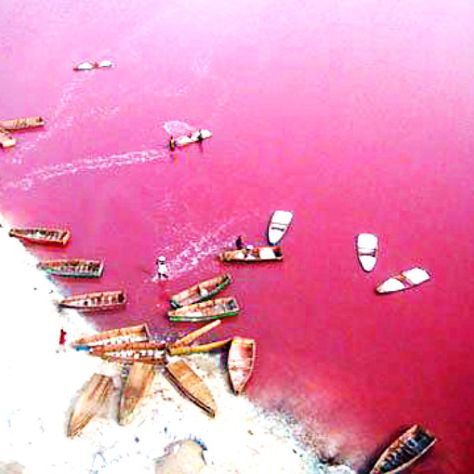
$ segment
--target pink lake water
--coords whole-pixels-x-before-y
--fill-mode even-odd
[[[225,322],[215,335],[241,334],[258,340],[258,362],[247,395],[267,407],[277,408],[299,419],[323,443],[333,447],[359,470],[394,436],[413,423],[422,423],[439,437],[440,442],[412,473],[464,473],[472,471],[474,346],[472,273],[474,269],[472,156],[474,149],[474,3],[467,1],[280,1],[211,2],[207,0],[163,2],[142,1],[22,2],[18,0],[1,3],[1,119],[42,114],[48,121],[44,130],[19,133],[16,148],[0,152],[0,209],[12,224],[68,227],[73,232],[70,244],[64,249],[33,248],[38,257],[104,258],[107,268],[101,281],[61,281],[67,293],[124,288],[130,297],[125,312],[90,317],[102,328],[147,321],[157,336],[179,330],[165,319],[169,295],[199,280],[229,270],[235,282],[224,294],[236,296],[244,309],[238,317]],[[222,265],[215,256],[243,233],[247,242],[264,243],[268,218],[274,209],[294,210],[294,224],[283,242],[284,262],[259,266]],[[171,154],[165,147],[167,136],[162,127],[167,120],[181,120],[213,130],[213,139]],[[377,297],[373,288],[386,277],[416,265],[429,269],[433,281],[406,293]],[[360,232],[376,232],[381,242],[380,260],[373,274],[363,274],[355,258],[354,236]],[[114,62],[114,69],[73,73],[74,63],[108,58]],[[171,277],[168,283],[153,282],[155,258],[166,254]]]

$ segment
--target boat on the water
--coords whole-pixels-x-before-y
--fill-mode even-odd
[[[56,260],[47,260],[39,263],[37,267],[52,275],[64,277],[85,278],[100,278],[102,275],[104,266],[103,261],[78,259],[60,259]]]
[[[234,337],[231,344],[228,356],[227,366],[232,387],[235,393],[238,394],[242,393],[253,372],[256,356],[256,344],[255,340],[241,337]]]
[[[357,235],[356,240],[356,249],[359,262],[364,271],[371,272],[374,268],[376,264],[378,255],[378,239],[376,235],[367,233],[362,233]]]
[[[142,342],[146,342],[150,340],[150,335],[147,323],[139,325],[109,330],[92,335],[83,337],[78,339],[72,343],[72,347],[84,347],[91,348],[101,346],[106,346],[114,344],[118,344]]]
[[[175,143],[176,147],[183,147],[195,143],[199,142],[212,137],[212,133],[208,130],[204,129],[200,129],[193,132],[188,135],[181,136],[176,138]]]
[[[88,61],[80,63],[74,66],[73,69],[76,71],[86,71],[95,69],[110,68],[114,65],[113,64],[110,60],[103,60],[99,61]]]
[[[95,311],[101,311],[118,309],[124,307],[126,303],[126,294],[122,291],[106,291],[104,292],[98,292],[76,295],[68,297],[59,302],[60,306],[77,310],[90,312]]]
[[[4,148],[9,148],[15,146],[16,142],[16,139],[10,135],[10,133],[4,128],[0,127],[0,145]]]
[[[287,231],[290,224],[293,218],[293,213],[289,211],[277,210],[272,215],[268,228],[268,241],[270,245],[277,245],[282,239]]]
[[[220,260],[224,262],[239,262],[250,263],[274,261],[280,261],[284,258],[280,246],[258,246],[256,247],[227,251],[225,251],[219,255]]]
[[[221,324],[222,321],[219,319],[211,322],[195,330],[188,333],[170,344],[170,346],[175,348],[180,347],[187,346],[205,334],[214,329]]]
[[[404,271],[399,274],[388,279],[381,284],[376,289],[376,293],[383,294],[397,292],[409,289],[419,285],[431,279],[427,271],[418,267],[416,267],[411,269]]]
[[[39,116],[29,117],[7,120],[0,120],[0,128],[11,131],[15,131],[40,127],[45,125],[45,120]]]
[[[65,245],[68,241],[70,237],[70,231],[62,229],[38,228],[11,228],[8,235],[33,243],[55,245]]]
[[[369,474],[396,474],[408,468],[422,456],[434,445],[437,440],[430,432],[418,425],[414,425],[403,434],[388,447],[382,454]]]
[[[168,316],[171,321],[176,322],[203,322],[238,315],[240,310],[237,300],[233,297],[225,297],[194,304],[173,310],[168,311]]]
[[[131,422],[134,414],[139,403],[146,395],[155,375],[155,369],[152,365],[139,362],[132,363],[132,365],[122,391],[119,407],[118,420],[120,425],[124,425]]]
[[[99,411],[109,398],[113,390],[113,385],[111,377],[96,373],[89,380],[86,385],[82,390],[76,402],[71,415],[68,427],[67,434],[70,438],[76,436],[90,421]]]
[[[166,361],[166,352],[165,354],[166,343],[161,341],[150,341],[146,342],[138,342],[115,344],[94,347],[89,350],[89,354],[96,356],[108,361],[128,364],[136,362],[141,362],[146,364],[163,365]]]
[[[171,307],[178,308],[208,300],[216,295],[231,283],[231,276],[228,274],[223,274],[194,285],[189,288],[178,293],[172,296],[170,301]]]
[[[191,369],[187,363],[182,360],[178,360],[178,361],[166,364],[166,372],[170,380],[178,389],[184,395],[213,417],[215,416],[217,408],[215,401],[208,387],[198,375]]]

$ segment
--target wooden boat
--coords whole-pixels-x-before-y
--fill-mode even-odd
[[[177,308],[205,301],[213,297],[225,288],[231,283],[231,277],[227,274],[223,274],[199,283],[192,286],[191,287],[176,294],[171,297],[170,303],[172,307]]]
[[[138,404],[145,396],[154,378],[155,372],[153,365],[136,362],[134,362],[130,370],[121,395],[118,417],[119,424],[124,425],[132,421],[133,416]]]
[[[16,139],[10,135],[8,131],[2,127],[0,127],[0,145],[4,148],[9,148],[15,146],[16,142]]]
[[[358,258],[363,270],[367,272],[371,272],[374,268],[376,264],[378,255],[378,239],[376,235],[367,233],[360,233],[356,238],[356,249]]]
[[[208,130],[204,129],[200,129],[195,131],[189,135],[179,136],[181,137],[176,138],[175,143],[176,147],[183,147],[212,137],[212,133]],[[201,138],[198,136],[201,135]]]
[[[76,259],[60,259],[56,260],[49,260],[38,263],[39,268],[44,270],[49,274],[64,277],[87,278],[98,278],[102,276],[104,265],[102,261],[77,259]]]
[[[178,322],[200,322],[209,321],[226,317],[237,316],[240,310],[237,300],[233,297],[225,297],[190,305],[174,310],[168,311],[168,316],[171,321]]]
[[[403,434],[388,447],[382,454],[369,474],[393,474],[401,472],[410,466],[428,451],[434,445],[437,440],[430,432],[418,425],[414,425]]]
[[[415,267],[388,279],[376,288],[376,293],[383,294],[401,291],[412,288],[430,280],[430,276],[427,271],[419,267]]]
[[[73,437],[77,435],[99,411],[109,398],[113,390],[112,378],[101,374],[94,374],[82,390],[80,395],[75,404],[69,423],[67,433],[69,437]]]
[[[231,383],[233,389],[236,394],[240,394],[244,389],[252,374],[254,367],[256,355],[256,342],[252,339],[238,337],[234,337],[229,351],[227,364]]]
[[[224,340],[214,341],[206,344],[193,346],[168,346],[167,349],[169,354],[173,356],[182,355],[187,355],[191,354],[196,353],[210,352],[221,348],[229,344],[232,340],[232,338],[222,339]]]
[[[201,378],[191,369],[187,363],[182,360],[177,361],[166,365],[166,373],[173,384],[188,398],[213,417],[215,416],[217,408],[212,394]]]
[[[28,117],[16,119],[8,120],[4,120],[0,121],[0,128],[11,131],[14,131],[27,129],[40,127],[45,125],[45,120],[41,117],[38,116],[34,117]]]
[[[268,229],[268,240],[269,244],[273,246],[277,244],[281,241],[285,234],[293,218],[293,213],[289,211],[278,210],[273,213],[270,221]]]
[[[191,332],[180,338],[171,344],[171,347],[178,347],[187,346],[200,337],[215,328],[221,324],[221,320],[218,319],[199,328]]]
[[[122,291],[106,291],[104,292],[98,292],[76,295],[71,296],[66,298],[59,303],[60,306],[73,309],[90,312],[97,311],[112,310],[122,308],[126,303],[126,294]]]
[[[277,246],[258,246],[260,247],[255,247],[229,251],[225,251],[219,255],[220,260],[226,262],[240,262],[251,263],[273,261],[281,261],[283,258],[281,247]]]
[[[148,342],[125,343],[119,344],[113,344],[105,346],[98,346],[90,349],[89,354],[93,355],[112,362],[127,363],[141,362],[147,364],[161,365],[165,363],[166,354],[165,353],[166,343],[159,341],[150,341]]]
[[[77,64],[73,69],[76,71],[83,71],[97,69],[106,68],[110,68],[114,65],[113,64],[110,60],[103,60],[98,62],[96,61],[88,61]]]
[[[75,347],[87,347],[91,348],[101,346],[108,346],[114,344],[145,342],[149,341],[150,337],[148,326],[144,324],[139,325],[109,330],[98,333],[90,336],[86,336],[78,339],[71,344]]]
[[[9,232],[10,236],[22,239],[29,242],[41,244],[61,245],[65,245],[68,241],[70,237],[70,233],[69,230],[41,228],[12,228]]]

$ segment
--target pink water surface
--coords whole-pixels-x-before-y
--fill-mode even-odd
[[[418,421],[440,436],[440,443],[412,473],[466,473],[472,471],[473,421],[474,336],[472,278],[474,241],[472,156],[474,149],[474,4],[469,1],[291,1],[243,0],[238,2],[186,1],[92,1],[24,2],[17,0],[0,3],[1,119],[42,114],[49,121],[44,130],[20,133],[15,149],[0,152],[1,210],[13,224],[63,226],[72,230],[72,240],[66,249],[33,248],[38,257],[74,256],[106,259],[106,273],[100,281],[62,281],[67,293],[124,287],[130,297],[127,309],[121,313],[91,317],[103,329],[147,320],[156,335],[176,330],[165,319],[168,296],[194,282],[228,270],[235,280],[226,293],[235,295],[244,309],[238,318],[224,322],[217,335],[242,334],[258,340],[258,363],[247,395],[269,407],[277,407],[305,422],[359,468],[402,428]],[[293,209],[296,218],[284,242],[285,262],[260,266],[224,266],[214,257],[241,233],[251,242],[264,242],[267,221],[273,209]],[[214,137],[201,145],[170,154],[162,124],[168,120],[181,120],[213,130]],[[415,265],[426,267],[434,277],[426,285],[402,294],[376,297],[373,287],[388,276]],[[375,232],[381,241],[380,261],[372,274],[363,274],[356,261],[353,238],[358,232]],[[112,58],[114,69],[79,73],[71,71],[75,62]],[[159,254],[167,255],[172,278],[165,284],[153,282],[154,262]]]

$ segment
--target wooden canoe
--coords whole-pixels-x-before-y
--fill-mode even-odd
[[[226,317],[237,316],[240,310],[237,300],[233,297],[226,297],[186,306],[175,310],[168,311],[168,316],[171,321],[178,322],[200,322],[209,321]]]
[[[59,303],[60,306],[88,312],[96,311],[113,310],[125,306],[126,302],[126,294],[122,291],[107,291],[105,292],[97,292],[71,296],[66,298]]]
[[[369,474],[393,474],[401,472],[410,466],[422,456],[434,445],[437,440],[430,432],[418,425],[414,425],[403,434],[388,447],[382,454]]]
[[[166,361],[166,355],[165,353],[166,343],[159,341],[152,341],[148,342],[126,343],[119,344],[115,344],[104,346],[98,346],[90,349],[89,354],[96,356],[108,361],[122,363],[128,363],[141,362],[146,364],[163,365]]]
[[[255,247],[250,250],[244,249],[225,251],[219,255],[220,260],[224,262],[239,262],[250,263],[274,261],[280,261],[284,258],[280,246],[261,246],[259,247]]]
[[[231,344],[229,352],[227,365],[232,388],[236,394],[240,394],[244,389],[252,374],[254,367],[256,355],[256,342],[252,339],[238,337],[234,337]]]
[[[98,278],[102,276],[104,266],[103,261],[76,259],[60,259],[56,260],[49,260],[40,262],[37,267],[52,275],[64,277],[85,278]]]
[[[293,218],[293,213],[289,211],[277,210],[272,215],[268,228],[268,240],[269,244],[273,246],[277,244],[281,241],[288,229]]]
[[[176,138],[175,143],[176,147],[183,147],[209,138],[212,137],[212,133],[209,130],[203,129],[197,130],[189,135],[179,136],[181,137]],[[199,138],[199,133],[201,133],[201,140]]]
[[[55,245],[66,245],[70,237],[70,233],[69,230],[41,228],[13,228],[9,231],[9,235],[33,243]]]
[[[94,374],[82,390],[80,396],[76,402],[72,413],[70,419],[67,433],[69,437],[75,437],[89,422],[98,412],[108,399],[113,391],[113,387],[112,378],[101,374]]]
[[[10,133],[5,129],[1,127],[0,128],[0,145],[4,148],[9,148],[15,146],[16,142],[16,139],[10,135]]]
[[[73,347],[95,347],[116,344],[143,342],[149,341],[150,337],[148,326],[145,324],[141,324],[141,325],[119,328],[101,332],[90,336],[86,336],[78,339],[72,343]]]
[[[121,395],[118,417],[119,424],[124,425],[132,421],[134,413],[139,403],[145,396],[154,378],[155,372],[153,365],[136,362],[134,362],[130,370]]]
[[[232,340],[232,338],[228,338],[221,340],[217,341],[213,341],[209,343],[200,345],[190,346],[167,346],[167,350],[169,354],[173,356],[182,355],[187,355],[195,353],[201,353],[214,351],[222,348],[229,344]]]
[[[166,365],[166,373],[173,384],[188,398],[213,417],[215,416],[217,408],[212,394],[207,386],[199,376],[191,369],[187,363],[182,360],[177,361]]]
[[[45,120],[39,116],[29,117],[9,120],[4,120],[0,121],[0,127],[6,130],[13,131],[28,129],[40,127],[45,125]]]
[[[218,319],[207,324],[195,330],[188,333],[170,344],[171,347],[178,347],[187,346],[205,334],[209,332],[214,329],[221,324],[221,320]]]
[[[201,302],[210,299],[216,295],[231,283],[231,277],[227,274],[223,274],[199,283],[192,286],[191,287],[176,294],[171,297],[170,303],[172,307],[177,308]]]

